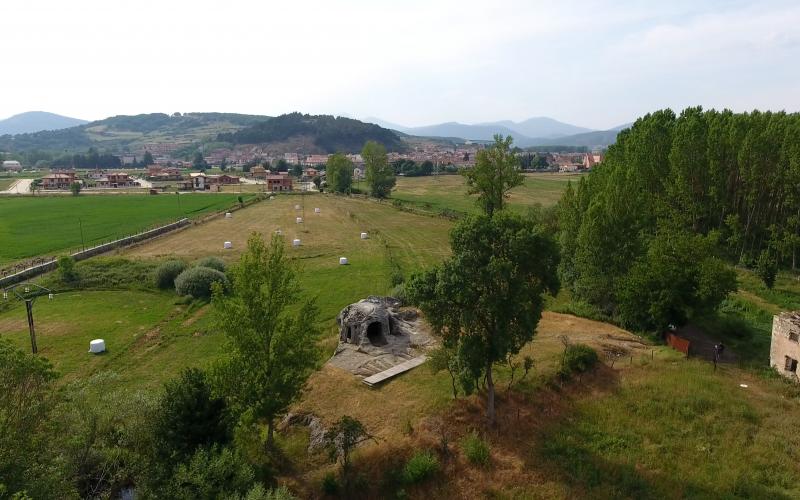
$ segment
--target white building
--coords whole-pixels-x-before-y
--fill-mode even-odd
[[[3,161],[2,166],[4,170],[11,171],[21,171],[22,167],[19,161],[11,160],[5,160],[7,161]]]

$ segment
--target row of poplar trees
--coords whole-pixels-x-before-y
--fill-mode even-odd
[[[748,266],[796,267],[800,232],[800,114],[720,111],[686,108],[678,117],[669,109],[642,116],[631,128],[621,132],[601,164],[575,187],[570,186],[558,206],[562,257],[559,271],[562,282],[577,296],[616,317],[627,327],[656,330],[713,310],[736,285],[730,263]]]

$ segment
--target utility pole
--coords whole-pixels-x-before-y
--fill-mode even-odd
[[[17,299],[25,303],[31,344],[32,353],[37,355],[38,349],[36,339],[35,328],[33,314],[33,306],[35,301],[38,297],[46,294],[51,301],[55,297],[51,290],[33,283],[19,283],[8,288],[3,291],[3,297],[6,301],[9,297],[9,292],[13,294]]]

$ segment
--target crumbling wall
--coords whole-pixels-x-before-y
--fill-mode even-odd
[[[800,312],[785,312],[773,317],[773,323],[770,356],[770,365],[774,367],[779,373],[787,377],[797,379],[800,374]]]

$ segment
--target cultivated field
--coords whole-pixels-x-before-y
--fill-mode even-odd
[[[211,212],[222,210],[236,203],[238,198],[233,195],[205,194],[142,196],[135,195],[81,196],[58,196],[0,197],[0,265],[13,261],[43,255],[51,255],[81,248],[82,243],[81,226],[83,233],[83,241],[87,247],[128,235],[184,217],[194,218]]]
[[[474,198],[466,196],[465,179],[459,175],[442,175],[434,177],[398,177],[396,189],[392,192],[392,198],[408,203],[420,208],[439,211],[446,209],[460,212],[473,213],[477,210]],[[561,196],[569,181],[577,182],[582,174],[526,174],[524,184],[512,190],[508,201],[512,208],[523,213],[527,207],[537,204],[547,207],[555,204]]]

